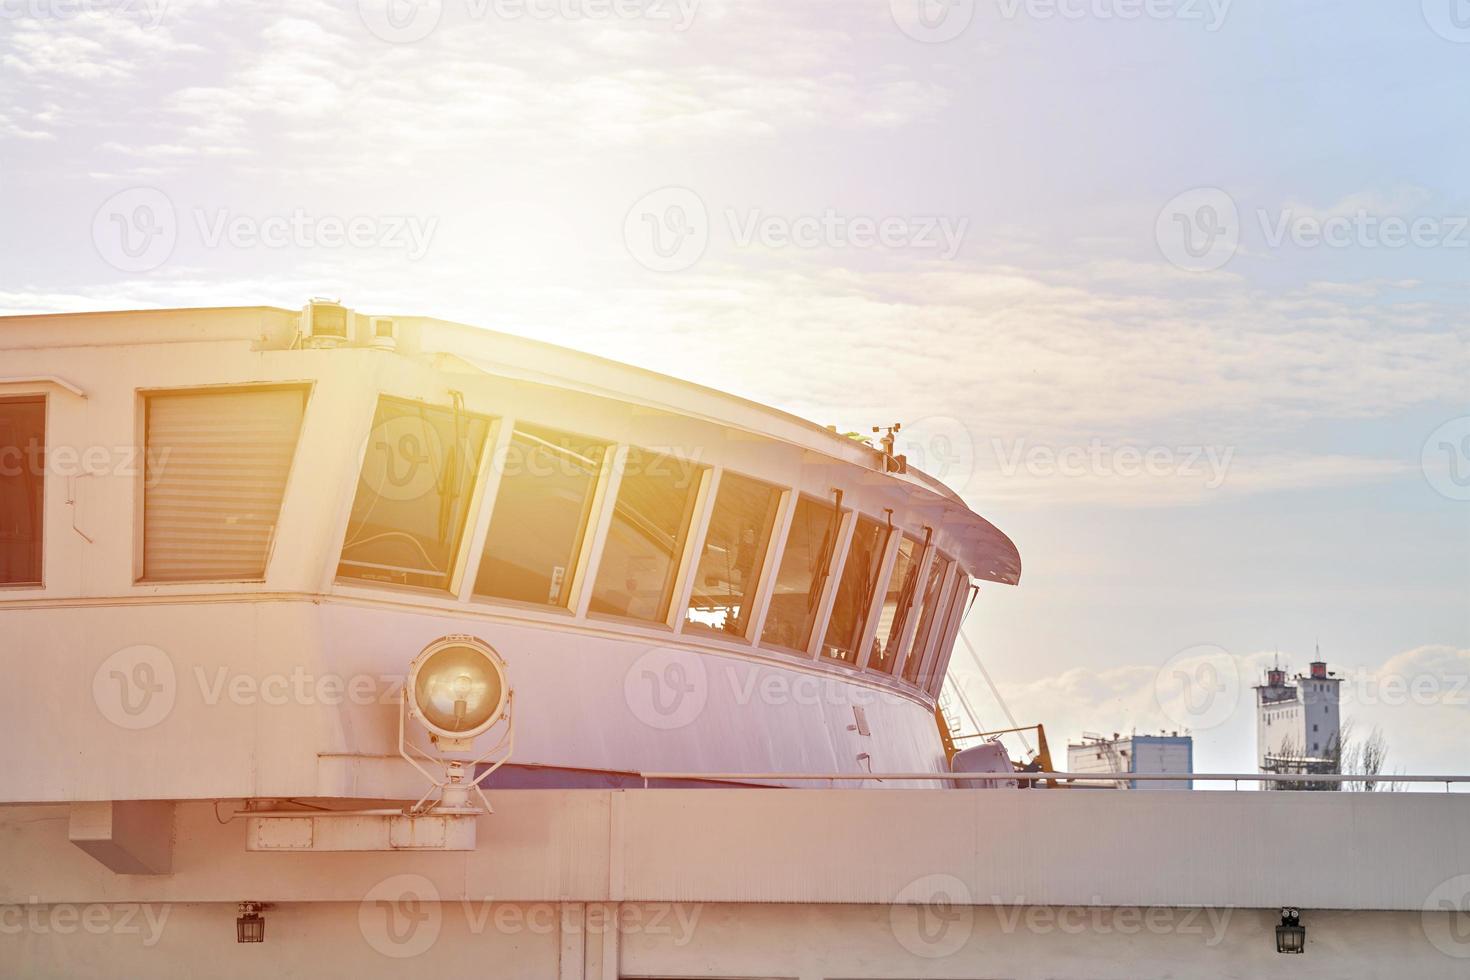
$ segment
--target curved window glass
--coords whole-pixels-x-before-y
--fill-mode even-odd
[[[958,641],[958,631],[967,611],[970,597],[969,577],[960,571],[956,576],[952,600],[942,631],[938,634],[937,647],[921,676],[921,686],[931,694],[937,695],[946,675],[954,643]]]
[[[952,560],[941,554],[936,554],[929,568],[920,602],[919,618],[913,642],[903,664],[902,673],[903,679],[915,684],[919,683],[921,670],[926,652],[930,646],[937,623],[942,619],[943,601],[943,589]]]
[[[783,551],[761,637],[762,644],[805,653],[807,649],[829,572],[837,528],[837,511],[832,505],[803,496],[798,500]]]
[[[695,573],[694,585],[685,616],[688,625],[739,637],[747,636],[752,608],[782,495],[778,488],[749,478],[726,472],[721,476],[713,510]]]
[[[866,517],[859,516],[856,521],[822,648],[822,655],[853,665],[858,663],[861,642],[887,546],[889,530],[885,525]]]
[[[477,595],[564,607],[568,601],[568,587],[577,565],[607,446],[583,438],[526,425],[516,425],[509,444],[474,590]]]
[[[489,423],[486,419],[450,409],[385,396],[378,401],[337,572],[340,578],[448,590]]]
[[[619,486],[614,512],[599,563],[589,611],[652,622],[666,620],[701,481],[702,468],[686,460],[638,449],[629,450]]]
[[[923,548],[921,542],[904,535],[899,545],[893,569],[884,595],[872,654],[867,665],[869,669],[888,674],[893,673],[900,641],[917,594],[919,563]]]

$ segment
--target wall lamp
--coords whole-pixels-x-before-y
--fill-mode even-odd
[[[1276,928],[1276,943],[1278,953],[1295,954],[1304,954],[1306,930],[1300,921],[1300,909],[1285,906],[1281,911],[1281,922]]]
[[[237,934],[237,943],[262,943],[264,939],[265,921],[261,912],[267,907],[264,903],[256,902],[240,902],[238,908],[240,913],[236,920]]]

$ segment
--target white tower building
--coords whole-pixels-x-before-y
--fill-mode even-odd
[[[1288,679],[1285,671],[1278,666],[1267,671],[1265,684],[1257,686],[1258,765],[1262,773],[1301,774],[1339,773],[1341,758],[1340,691],[1341,680],[1328,670],[1319,650],[1307,673]],[[1336,789],[1338,784],[1303,784],[1294,786],[1272,783],[1267,789],[1291,788]]]

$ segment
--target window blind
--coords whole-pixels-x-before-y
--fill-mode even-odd
[[[143,579],[150,581],[262,580],[304,412],[306,394],[303,389],[255,389],[147,395],[146,400]]]

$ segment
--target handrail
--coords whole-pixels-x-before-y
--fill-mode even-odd
[[[1055,780],[1073,783],[1136,781],[1215,781],[1237,783],[1243,781],[1268,782],[1364,783],[1444,783],[1448,793],[1450,785],[1470,783],[1470,775],[1409,775],[1387,774],[1370,775],[1233,773],[1104,773],[1054,772],[872,773],[706,773],[638,772],[646,787],[651,780],[691,780],[744,782],[785,781],[877,782],[896,781],[996,781],[1012,779],[1023,781]]]

